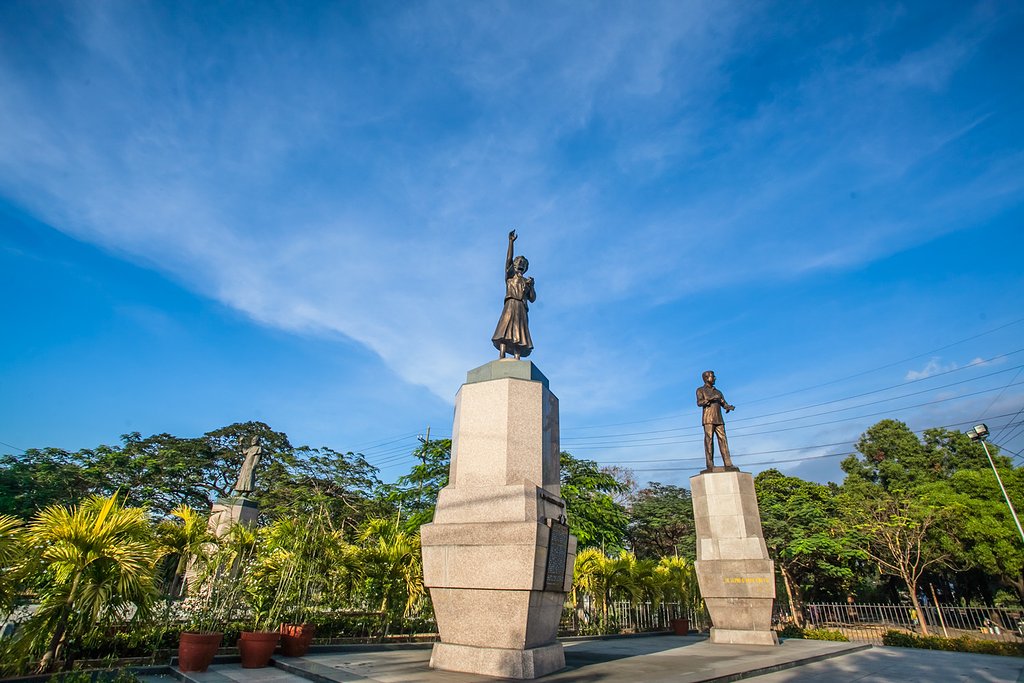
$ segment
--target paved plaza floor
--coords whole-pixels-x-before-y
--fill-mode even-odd
[[[915,683],[923,681],[967,681],[985,683],[1024,683],[1024,658],[1019,658],[869,646],[862,644],[787,639],[778,647],[714,645],[698,637],[654,636],[646,637],[565,642],[567,669],[543,678],[544,683],[688,683],[750,679],[762,683],[805,682],[812,683]],[[430,645],[352,647],[343,651],[317,652],[301,658],[277,658],[273,667],[248,671],[235,664],[214,664],[207,673],[187,675],[186,680],[198,683],[299,683],[312,680],[318,683],[471,683],[496,679],[475,675],[429,669]],[[146,676],[148,683],[171,680],[167,677]]]

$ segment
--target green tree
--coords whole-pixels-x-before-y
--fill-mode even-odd
[[[571,533],[576,536],[579,548],[600,547],[607,552],[623,549],[629,520],[625,507],[615,501],[615,496],[628,490],[628,484],[621,482],[612,474],[602,470],[596,462],[577,458],[563,451],[560,458],[561,472],[561,496],[566,504],[566,512]]]
[[[208,518],[198,513],[188,506],[183,504],[171,511],[171,517],[178,520],[169,519],[163,520],[157,525],[156,533],[161,552],[173,562],[173,570],[167,592],[169,597],[176,598],[181,596],[187,570],[191,563],[198,561],[207,553],[208,549],[216,540],[208,530]]]
[[[697,615],[703,614],[706,609],[700,593],[699,585],[693,561],[683,557],[673,556],[660,558],[654,572],[661,578],[659,582],[663,592],[663,596],[666,601],[679,603],[686,613]]]
[[[22,562],[25,552],[23,523],[18,518],[8,515],[0,515],[0,617],[7,617],[14,605],[20,589],[21,580],[23,576],[22,567]]]
[[[641,558],[655,559],[669,556],[680,555],[691,560],[695,559],[696,537],[692,501],[690,493],[687,489],[677,486],[651,482],[648,486],[637,492],[631,503],[629,514],[628,538],[633,551]]]
[[[43,652],[36,671],[49,672],[59,661],[67,643],[85,636],[103,622],[124,619],[130,614],[135,622],[147,618],[156,599],[155,570],[158,550],[144,509],[122,506],[116,495],[108,498],[93,497],[74,507],[51,506],[41,511],[28,527],[27,536],[34,555],[31,560],[34,573],[40,578],[38,587],[40,606],[21,633],[21,645],[30,652]]]
[[[392,509],[400,513],[403,527],[408,530],[418,529],[421,525],[432,521],[437,500],[441,489],[448,484],[452,444],[451,439],[421,440],[421,445],[410,455],[417,460],[409,473],[399,478],[395,484],[384,487],[386,499]]]
[[[369,520],[362,529],[360,535],[359,569],[366,597],[373,604],[377,605],[382,617],[380,636],[385,637],[393,623],[410,614],[425,595],[419,532],[402,530],[397,520],[379,518]]]
[[[303,446],[290,451],[280,451],[280,467],[267,473],[258,498],[262,510],[269,518],[282,518],[300,515],[326,515],[323,519],[330,528],[343,531],[351,536],[362,523],[375,512],[372,492],[380,488],[381,483],[377,475],[379,470],[368,463],[364,456],[352,452],[342,453],[326,447],[316,449]]]
[[[21,455],[0,455],[0,514],[12,515],[24,520],[30,519],[40,510],[54,503],[74,504],[92,495],[98,486],[95,476],[85,468],[77,455],[58,448],[30,449]]]
[[[950,478],[958,471],[968,469],[983,469],[988,467],[988,461],[982,446],[961,433],[938,428],[926,430],[921,440],[904,422],[885,418],[871,427],[857,441],[856,448],[861,456],[853,455],[842,461],[841,467],[848,474],[843,488],[872,485],[888,491],[898,490],[907,491],[924,484]],[[991,446],[998,466],[1011,467],[1009,460],[998,454],[998,448]]]
[[[801,607],[808,592],[815,599],[838,600],[847,592],[854,577],[853,568],[861,553],[849,543],[840,518],[837,491],[831,487],[788,476],[775,469],[760,472],[754,479],[766,545],[779,570],[793,614],[799,625],[801,618]]]
[[[917,614],[921,614],[918,592],[921,578],[927,571],[947,565],[952,558],[948,543],[951,537],[947,532],[952,510],[943,510],[927,504],[927,501],[913,494],[895,492],[878,492],[870,498],[851,496],[846,509],[850,526],[854,531],[850,538],[857,548],[873,561],[881,573],[899,578],[906,586],[910,599]],[[927,623],[922,619],[922,632],[927,635]]]
[[[1013,589],[1019,600],[1024,601],[1024,546],[1015,523],[990,468],[964,469],[957,471],[947,480],[931,483],[920,488],[921,495],[930,505],[956,512],[952,517],[956,524],[955,535],[960,542],[951,546],[950,551],[958,568],[975,571],[959,572],[954,578],[961,587],[959,593],[963,595],[971,592],[964,583],[979,574],[994,579],[994,584]],[[1024,471],[1014,468],[999,468],[1008,494],[1017,510],[1024,508]],[[982,586],[982,593],[990,604],[994,586]]]

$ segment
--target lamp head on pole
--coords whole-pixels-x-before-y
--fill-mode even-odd
[[[966,432],[970,439],[976,441],[983,441],[990,434],[986,424],[979,424]]]

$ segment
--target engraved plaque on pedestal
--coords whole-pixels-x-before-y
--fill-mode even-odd
[[[549,519],[548,523],[550,530],[548,544],[547,560],[544,585],[544,591],[563,591],[563,586],[565,579],[569,539],[569,526],[558,521]]]

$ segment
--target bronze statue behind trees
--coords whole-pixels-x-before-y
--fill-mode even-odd
[[[244,451],[244,461],[234,488],[234,493],[241,495],[243,498],[255,491],[255,471],[260,461],[262,454],[262,447],[260,444],[259,437],[254,435],[250,439],[249,444]]]
[[[713,459],[713,440],[716,435],[724,466],[728,468],[733,468],[727,442],[722,413],[722,407],[727,412],[733,411],[736,407],[726,402],[721,391],[715,388],[715,375],[713,371],[709,370],[701,374],[705,384],[696,390],[696,401],[698,406],[702,408],[702,422],[704,430],[704,442],[707,470],[712,470],[714,466]]]
[[[518,360],[529,355],[534,349],[528,326],[528,302],[534,302],[536,298],[533,278],[524,275],[529,265],[528,260],[522,255],[513,258],[513,246],[516,239],[516,230],[511,230],[508,236],[508,247],[505,268],[506,293],[503,310],[491,340],[499,353],[499,360],[510,353]]]

